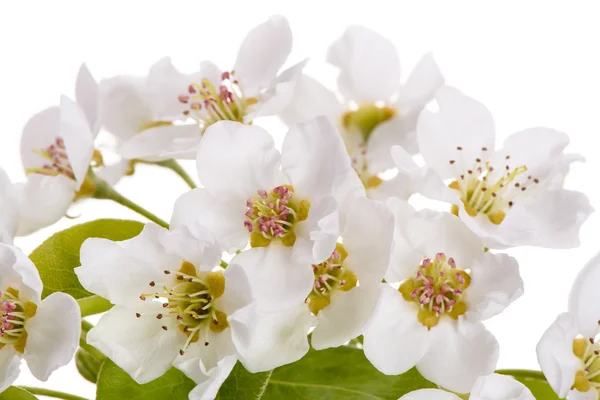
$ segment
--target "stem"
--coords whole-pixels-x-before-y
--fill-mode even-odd
[[[154,163],[157,165],[165,168],[170,169],[183,179],[191,189],[195,189],[197,187],[195,182],[193,180],[181,166],[178,162],[172,159],[164,161]]]
[[[539,380],[546,381],[545,375],[540,371],[527,370],[513,369],[501,369],[501,370],[494,371],[499,374],[512,376],[516,378],[526,378],[535,379]]]
[[[101,313],[107,311],[112,308],[112,304],[107,300],[97,295],[93,295],[85,298],[78,299],[77,301],[80,307],[81,311],[81,316],[84,317]]]
[[[23,386],[18,386],[22,389],[32,394],[37,395],[45,396],[59,399],[68,400],[88,400],[88,399],[78,396],[66,393],[43,388],[39,388]]]
[[[80,347],[87,351],[91,355],[99,361],[104,361],[107,357],[101,352],[91,345],[87,344],[87,334],[94,326],[90,323],[88,321],[82,320],[82,330],[80,338]]]
[[[169,226],[166,222],[156,216],[135,203],[131,201],[113,189],[109,184],[97,177],[95,177],[96,188],[92,198],[111,200],[116,202],[147,218],[151,221],[167,229]]]

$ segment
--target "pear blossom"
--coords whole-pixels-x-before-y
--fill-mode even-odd
[[[19,221],[19,200],[17,192],[14,185],[4,170],[0,167],[0,242],[11,244],[16,233]]]
[[[339,70],[336,92],[332,92],[311,77],[302,75],[290,104],[280,115],[287,124],[302,122],[318,115],[325,115],[338,123],[353,164],[367,190],[368,197],[384,200],[393,195],[406,198],[411,194],[409,183],[402,175],[387,180],[382,173],[395,167],[390,156],[390,147],[400,145],[411,154],[418,152],[415,130],[417,117],[422,109],[433,97],[434,92],[443,85],[444,79],[431,54],[426,54],[417,64],[405,83],[401,84],[401,68],[397,51],[390,41],[370,29],[360,26],[350,26],[330,47],[327,54],[327,61]]]
[[[213,231],[223,248],[231,252],[243,249],[248,245],[260,249],[260,263],[266,286],[262,296],[269,297],[274,307],[293,305],[304,300],[313,287],[314,276],[309,266],[325,262],[333,254],[339,234],[339,208],[344,206],[344,200],[364,194],[364,190],[351,166],[340,137],[332,124],[324,117],[318,117],[313,120],[291,128],[284,141],[281,154],[275,149],[272,137],[261,128],[228,121],[216,123],[208,128],[199,147],[197,159],[198,177],[204,187],[190,191],[177,200],[171,222],[172,227],[182,226],[191,221],[199,221]],[[286,269],[280,265],[290,265]]]
[[[287,317],[288,325],[283,331],[286,339],[290,337],[302,339],[307,343],[305,324],[310,321],[311,315],[317,316],[313,320],[315,327],[312,333],[311,345],[318,350],[339,346],[362,334],[375,309],[380,292],[379,287],[389,263],[394,224],[393,216],[383,203],[373,201],[363,197],[356,197],[350,201],[341,216],[342,225],[340,234],[341,240],[329,258],[321,263],[312,265],[312,271],[314,276],[312,290],[304,295],[306,300],[279,311],[280,315]],[[236,256],[232,261],[244,268],[248,275],[252,286],[256,290],[260,308],[260,295],[272,282],[267,275],[263,275],[260,249],[251,249]],[[289,268],[290,259],[282,261],[278,268]],[[268,309],[273,307],[268,303],[264,307]]]
[[[105,123],[110,131],[125,139],[120,149],[120,155],[130,159],[143,159],[153,161],[175,158],[194,158],[198,144],[205,130],[214,123],[222,120],[249,123],[259,117],[275,115],[285,107],[290,99],[305,62],[298,63],[278,74],[292,49],[292,34],[287,20],[281,16],[272,16],[265,22],[252,29],[243,41],[232,69],[222,70],[210,61],[203,61],[199,71],[191,75],[182,75],[164,60],[154,67],[146,82],[132,82],[116,85],[109,94],[111,106],[105,108]],[[158,101],[158,107],[152,105]],[[127,101],[127,107],[122,106]]]
[[[567,397],[571,400],[597,399],[600,395],[600,347],[598,343],[600,339],[600,311],[597,286],[600,281],[600,254],[593,257],[579,273],[573,285],[569,296],[568,311],[559,315],[542,336],[537,346],[537,359],[548,382],[560,398]]]
[[[366,357],[382,372],[390,375],[401,374],[415,366],[424,377],[446,389],[459,393],[467,393],[473,386],[477,377],[493,373],[498,356],[498,342],[481,322],[499,313],[523,293],[523,285],[516,260],[504,254],[493,254],[485,251],[482,240],[469,230],[462,221],[449,213],[440,213],[427,210],[416,212],[403,200],[392,198],[387,203],[396,216],[393,250],[385,283],[380,286],[381,294],[375,313],[364,335],[364,349]],[[400,285],[392,287],[390,283]]]
[[[447,200],[450,195],[453,199],[452,212],[459,216],[475,233],[484,238],[487,247],[502,248],[520,245],[531,245],[554,248],[571,248],[579,245],[578,233],[581,225],[593,211],[586,196],[579,192],[563,189],[563,180],[572,162],[582,160],[579,155],[563,153],[570,140],[566,134],[546,128],[533,128],[513,134],[505,140],[502,148],[496,150],[494,122],[490,113],[482,104],[449,87],[444,87],[434,95],[440,111],[434,112],[426,110],[421,113],[418,123],[418,139],[421,152],[426,165],[448,184],[449,188],[438,200]]]
[[[80,309],[76,301],[67,294],[56,292],[41,300],[42,284],[37,270],[29,258],[16,247],[6,244],[0,243],[0,393],[8,388],[17,378],[20,372],[20,362],[24,358],[33,376],[42,381],[46,381],[54,370],[63,366],[71,361],[79,344],[81,325]]]
[[[398,400],[459,400],[463,399],[474,400],[535,400],[535,398],[529,389],[524,385],[513,378],[508,376],[497,374],[490,374],[492,375],[482,376],[477,379],[470,393],[469,397],[461,397],[449,392],[437,389],[424,389],[413,391],[403,396]]]
[[[90,166],[103,166],[102,154],[95,149],[94,141],[99,131],[97,93],[97,85],[86,66],[82,65],[79,72],[76,85],[76,102],[63,95],[60,100],[60,107],[50,107],[32,116],[24,127],[21,142],[21,159],[27,175],[27,182],[19,185],[20,207],[20,219],[17,234],[24,235],[54,223],[64,216],[74,200],[93,195],[94,185],[87,174]]]
[[[259,323],[261,317],[256,314],[252,293],[244,270],[232,263],[225,271],[219,267],[221,253],[215,239],[205,227],[195,224],[170,231],[153,224],[147,224],[139,235],[129,240],[118,242],[96,238],[87,239],[82,245],[80,254],[81,266],[74,270],[85,288],[110,300],[115,306],[105,314],[87,336],[88,343],[98,348],[141,385],[162,376],[172,365],[181,370],[199,385],[190,394],[190,399],[213,399],[246,347],[258,341],[255,332],[264,332],[267,327]],[[279,355],[268,367],[273,368],[298,359],[305,353],[297,354],[292,351]],[[256,366],[250,362],[245,366],[256,372]]]

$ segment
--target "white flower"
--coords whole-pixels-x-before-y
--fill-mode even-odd
[[[289,124],[301,122],[318,115],[326,115],[338,123],[353,164],[367,190],[369,197],[383,200],[393,195],[406,198],[411,194],[408,182],[401,176],[388,180],[382,180],[381,173],[394,167],[390,154],[391,147],[399,144],[412,154],[418,151],[415,131],[418,114],[433,97],[434,92],[443,85],[444,80],[432,56],[428,53],[418,63],[404,84],[400,84],[401,70],[397,51],[389,40],[365,27],[351,26],[330,47],[327,56],[328,61],[339,69],[337,93],[333,93],[309,76],[302,76],[289,106],[282,114],[282,118]]]
[[[121,89],[124,94],[113,95],[111,116],[106,116],[105,121],[110,131],[126,139],[120,150],[121,155],[129,159],[140,158],[153,161],[171,158],[193,158],[203,133],[210,125],[223,120],[250,123],[258,117],[274,115],[281,111],[288,103],[305,62],[301,62],[278,74],[292,49],[292,34],[286,18],[280,16],[274,16],[251,30],[242,43],[232,70],[222,70],[210,61],[204,61],[199,71],[182,83],[182,76],[169,64],[163,61],[161,68],[162,74],[157,73],[153,80],[152,71],[146,83],[137,83],[138,87],[144,85],[158,88],[158,92],[151,93],[147,99],[141,98],[131,81],[129,89]],[[191,118],[195,123],[171,124],[173,118]],[[112,129],[110,121],[115,115],[119,124]],[[151,103],[157,99],[163,101],[158,110]],[[178,101],[178,105],[174,106],[172,101]],[[129,109],[130,102],[136,106]],[[122,106],[125,101],[128,109]],[[168,102],[169,107],[163,107]]]
[[[461,393],[468,393],[478,376],[493,373],[498,355],[498,344],[493,335],[486,330],[481,321],[496,315],[523,293],[523,283],[519,275],[517,261],[507,255],[486,253],[482,241],[463,224],[460,219],[449,213],[437,213],[427,210],[417,213],[405,202],[399,199],[390,199],[388,203],[396,217],[394,248],[386,278],[387,283],[400,282],[398,291],[388,284],[381,284],[381,296],[376,313],[364,335],[364,350],[367,357],[379,370],[387,374],[400,374],[415,366],[425,378],[449,390]]]
[[[547,380],[559,397],[563,398],[567,396],[570,400],[597,399],[600,395],[600,325],[600,311],[598,295],[598,282],[600,282],[600,254],[594,257],[580,272],[574,283],[570,293],[568,311],[560,315],[544,334],[538,343],[537,350],[538,361]]]
[[[420,115],[418,126],[419,147],[426,165],[449,183],[449,192],[454,198],[453,212],[461,217],[470,228],[485,240],[486,246],[500,248],[518,245],[533,245],[555,248],[569,248],[579,246],[578,236],[579,228],[593,210],[584,194],[563,189],[563,179],[571,162],[581,160],[581,156],[562,153],[569,142],[567,134],[544,128],[533,128],[513,134],[504,141],[503,149],[495,150],[495,130],[492,116],[483,105],[452,88],[444,87],[435,94],[440,111],[434,112],[426,110]],[[447,195],[439,200],[447,200]]]
[[[313,276],[313,286],[310,292],[305,293],[306,300],[274,314],[273,319],[282,325],[281,318],[285,318],[286,325],[280,329],[282,334],[281,340],[287,340],[291,337],[305,341],[307,350],[306,323],[314,322],[316,326],[312,334],[311,345],[318,350],[339,346],[364,333],[365,328],[374,311],[380,291],[379,286],[385,274],[389,261],[394,222],[393,216],[383,203],[373,201],[363,197],[357,197],[349,203],[342,215],[341,243],[337,243],[336,248],[328,259],[321,263],[312,266]],[[260,259],[260,254],[255,249],[243,252],[234,258],[231,262],[242,266],[247,272],[261,307],[272,308],[271,304],[261,305],[259,296],[274,283],[268,276],[262,274],[263,266]],[[289,259],[281,261],[277,268],[284,269],[293,267],[300,268],[308,266],[292,266]]]
[[[16,233],[19,221],[19,199],[15,187],[6,173],[1,167],[0,170],[0,242],[11,244]]]
[[[178,199],[171,222],[172,227],[184,225],[190,221],[198,220],[215,233],[222,247],[231,252],[250,246],[262,249],[258,252],[263,276],[268,277],[270,284],[263,295],[270,293],[273,306],[283,305],[283,299],[289,300],[286,306],[303,301],[312,288],[313,276],[308,266],[326,261],[334,250],[339,234],[338,208],[343,205],[340,200],[365,192],[351,167],[341,139],[335,129],[325,117],[319,117],[309,122],[292,127],[286,136],[281,154],[275,149],[272,137],[261,128],[227,121],[217,123],[208,128],[198,150],[197,164],[199,178],[204,188],[190,191]],[[280,268],[281,263],[300,266],[297,268]]]
[[[54,293],[41,301],[42,284],[37,270],[29,258],[18,249],[10,245],[0,243],[0,393],[16,380],[20,371],[20,361],[24,358],[32,374],[39,380],[46,381],[53,371],[67,364],[73,357],[78,346],[81,328],[81,320],[79,306],[73,298],[63,293]]]
[[[524,385],[513,378],[508,376],[497,374],[478,377],[471,391],[468,400],[535,400],[535,398],[529,389]],[[442,390],[434,389],[423,389],[414,391],[403,396],[398,400],[460,400],[464,398]]]
[[[250,344],[256,343],[255,333],[269,328],[258,323],[250,287],[245,273],[240,267],[233,264],[224,270],[219,267],[221,253],[213,236],[201,225],[191,225],[170,231],[148,223],[139,236],[126,241],[118,242],[95,238],[86,240],[81,248],[81,267],[74,269],[85,288],[106,298],[115,305],[88,334],[88,342],[103,352],[140,384],[161,377],[172,365],[181,370],[199,385],[190,395],[190,399],[212,399],[240,356]],[[279,358],[277,366],[297,359]]]
[[[94,140],[99,131],[97,95],[97,85],[86,67],[82,65],[78,75],[76,87],[77,103],[62,95],[59,107],[50,107],[31,117],[24,128],[21,140],[21,156],[23,165],[27,174],[27,182],[20,186],[20,222],[17,234],[24,235],[54,223],[64,216],[75,199],[93,194],[94,187],[87,174],[89,166],[102,166],[102,158],[100,153],[95,151]]]

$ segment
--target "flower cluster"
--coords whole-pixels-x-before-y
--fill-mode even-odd
[[[520,244],[559,249],[579,246],[579,229],[593,211],[585,195],[562,187],[571,163],[582,157],[566,153],[568,135],[548,128],[532,128],[509,136],[499,148],[491,114],[482,104],[447,85],[431,53],[423,57],[406,80],[401,82],[399,57],[391,42],[365,27],[351,26],[330,46],[326,60],[339,71],[335,94],[304,73],[305,59],[280,72],[292,49],[292,33],[285,18],[276,16],[252,29],[242,43],[233,67],[224,70],[207,60],[193,73],[180,73],[167,57],[156,62],[144,77],[118,76],[96,82],[84,64],[76,78],[75,101],[63,95],[59,104],[34,115],[23,128],[21,154],[28,181],[15,184],[0,170],[0,393],[15,381],[21,357],[41,381],[73,358],[80,339],[142,385],[160,378],[174,366],[195,383],[189,399],[214,399],[238,361],[251,373],[268,371],[300,360],[309,352],[351,345],[384,375],[400,375],[414,369],[438,390],[425,388],[405,394],[401,399],[535,399],[527,386],[508,376],[495,374],[500,344],[482,322],[506,310],[525,291],[517,260],[502,251]],[[35,265],[12,244],[14,239],[50,225],[66,215],[72,203],[87,198],[115,200],[150,219],[138,235],[126,239],[94,234],[84,239],[74,273],[82,292],[110,301],[112,307],[82,336],[80,307],[72,297],[47,287],[42,295],[42,282]],[[600,399],[600,311],[596,305],[600,262],[598,256],[583,269],[572,290],[568,313],[561,314],[539,341],[539,362],[549,383],[559,396],[574,399]],[[138,163],[172,168],[192,186],[176,200],[169,224],[118,194],[112,186],[124,176],[134,175]],[[259,122],[264,116],[279,117],[289,128],[280,148]],[[446,203],[446,212],[414,208],[413,193]],[[174,160],[195,158],[199,188]],[[113,137],[113,148],[101,147],[97,138],[100,132]],[[106,165],[103,152],[116,152],[119,161]]]

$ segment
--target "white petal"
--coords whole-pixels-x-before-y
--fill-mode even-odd
[[[367,189],[367,195],[369,199],[380,201],[385,203],[389,198],[395,197],[406,200],[414,193],[412,179],[406,175],[401,173],[388,180],[385,180],[379,185],[373,188]]]
[[[125,76],[119,76],[100,82],[101,104],[101,119],[103,124],[107,131],[123,139],[129,138],[141,131],[145,125],[153,122],[153,113],[144,90],[145,80],[141,78]]]
[[[199,382],[199,378],[195,381],[199,384],[189,393],[189,400],[211,400],[215,399],[220,388],[223,383],[227,378],[236,364],[237,360],[236,356],[229,356],[219,361],[218,367],[213,369],[209,375],[205,375],[205,379]]]
[[[263,88],[268,86],[286,60],[292,48],[292,32],[286,19],[282,16],[272,16],[265,22],[252,29],[241,44],[234,67],[234,71],[242,83],[245,91],[249,95],[253,95]]]
[[[105,181],[110,185],[113,186],[122,178],[126,175],[130,168],[130,164],[129,160],[122,159],[117,162],[113,164],[105,165],[100,169],[95,172],[96,176]]]
[[[573,342],[579,333],[575,318],[574,316],[568,313],[562,313],[545,332],[539,342],[536,348],[538,362],[548,382],[554,391],[562,398],[566,396],[573,385],[575,380],[575,375],[578,370],[582,368],[582,362],[573,353]]]
[[[491,113],[482,104],[453,88],[446,86],[436,92],[435,98],[439,106],[439,111],[435,112],[424,110],[420,115],[417,128],[419,148],[426,164],[432,168],[444,179],[455,176],[456,169],[448,162],[453,159],[460,165],[461,161],[466,165],[474,163],[477,158],[482,158],[482,148],[494,149],[495,133],[494,122]],[[460,152],[456,147],[461,147]]]
[[[163,270],[179,270],[182,261],[180,257],[166,253],[164,248],[160,243],[160,239],[166,235],[169,231],[152,224],[147,224],[139,235],[129,240],[117,242],[99,238],[89,238],[81,245],[80,256],[81,267],[76,268],[75,271],[82,285],[88,290],[110,300],[113,304],[136,307],[143,303],[139,296],[149,292],[151,288],[148,283],[154,281],[157,287],[162,287],[162,282],[171,282],[174,278],[170,275],[165,275]]]
[[[343,227],[341,233],[343,244],[348,256],[344,261],[344,267],[355,273],[359,280],[360,284],[379,283],[383,279],[389,263],[394,229],[394,216],[384,204],[359,197],[349,204],[348,211],[342,214]]]
[[[6,346],[0,349],[0,394],[15,382],[19,375],[20,371],[20,365],[21,355],[17,352],[13,346]]]
[[[449,318],[441,318],[439,324],[431,330],[432,335],[430,348],[423,358],[417,365],[417,369],[426,379],[447,389],[459,393],[468,393],[479,376],[491,374],[495,369],[499,354],[499,348],[497,340],[481,323],[472,323],[465,320],[459,321],[454,321]]]
[[[206,227],[214,233],[222,248],[233,253],[237,250],[245,248],[248,243],[249,237],[247,228],[243,225],[246,209],[245,201],[236,201],[235,199],[229,202],[224,201],[209,194],[206,189],[198,188],[185,193],[177,199],[171,220],[171,228],[175,228],[198,222]]]
[[[0,287],[4,289],[10,287],[19,291],[19,296],[21,300],[34,302],[35,304],[39,304],[41,299],[42,283],[38,271],[32,261],[18,248],[9,244],[0,243]]]
[[[331,197],[325,197],[312,202],[307,220],[296,224],[294,232],[297,238],[293,247],[292,257],[294,261],[300,264],[307,265],[316,264],[322,262],[330,257],[335,247],[339,234],[339,217],[336,201]]]
[[[413,391],[401,397],[399,400],[460,400],[461,398],[456,395],[442,390],[436,389],[421,389],[419,390]]]
[[[548,191],[541,195],[533,201],[529,202],[525,205],[526,210],[536,221],[536,226],[529,228],[535,232],[535,235],[529,243],[522,243],[551,248],[575,248],[580,245],[579,232],[582,225],[588,218],[594,210],[587,196],[580,192],[559,189]]]
[[[223,273],[225,278],[225,290],[222,296],[215,300],[215,307],[229,316],[253,303],[254,299],[251,286],[246,271],[239,265],[231,263]]]
[[[404,300],[399,292],[387,284],[381,284],[381,295],[374,315],[364,335],[364,354],[374,366],[383,373],[390,375],[402,374],[416,365],[426,353],[430,345],[430,336],[426,328],[417,319],[417,308],[412,304]]]
[[[84,112],[89,126],[92,128],[92,132],[97,133],[99,130],[99,104],[99,86],[98,84],[85,64],[81,64],[77,77],[75,89],[75,99]]]
[[[418,114],[427,103],[432,100],[436,91],[444,85],[444,78],[432,54],[428,53],[423,56],[416,65],[404,85],[400,88],[399,97],[397,101],[400,107],[400,113],[405,115],[408,111],[412,114]],[[414,125],[411,129],[415,129]]]
[[[60,124],[59,133],[65,144],[67,156],[75,177],[77,184],[76,189],[78,190],[83,182],[87,174],[94,150],[94,136],[84,112],[78,104],[65,96],[61,96],[60,111]]]
[[[367,146],[367,165],[371,173],[379,173],[391,168],[395,167],[394,160],[392,159],[391,152],[392,147],[398,145],[404,148],[408,152],[412,154],[416,153],[418,149],[416,136],[414,133],[414,128],[408,128],[405,124],[404,118],[397,116],[376,126],[370,135]]]
[[[191,143],[199,144],[201,137],[200,130],[196,124],[187,124],[183,125],[164,125],[146,129],[122,143],[118,149],[118,153],[123,157],[130,160],[136,159],[140,159],[148,161],[161,161],[171,158],[167,155],[172,152],[188,150],[192,151],[195,149],[189,149]]]
[[[342,115],[344,109],[333,93],[314,79],[306,75],[302,75],[297,82],[293,96],[291,101],[280,115],[284,122],[289,126],[312,119],[320,115],[324,115],[328,117],[333,121],[337,121]]]
[[[291,256],[291,248],[275,243],[266,248],[256,248],[244,251],[232,259],[230,265],[237,264],[245,270],[251,285],[260,310],[272,311],[285,309],[299,304],[303,304],[306,297],[312,289],[314,276],[310,264],[299,264],[294,262]]]
[[[167,119],[170,117],[182,116],[183,109],[181,104],[178,99],[178,96],[187,93],[188,87],[192,81],[192,77],[181,73],[172,63],[170,57],[164,57],[153,64],[148,73],[145,90],[148,97],[147,100],[152,110],[156,120]]]
[[[212,376],[216,368],[217,370],[224,360],[231,357],[236,357],[236,352],[231,335],[231,331],[227,329],[221,332],[214,332],[209,329],[203,329],[200,333],[199,340],[191,344],[185,351],[183,355],[178,355],[174,362],[174,366],[182,371],[191,379],[198,383],[202,382],[208,377]]]
[[[0,167],[0,241],[2,242],[11,243],[16,233],[19,221],[20,214],[19,207],[19,201],[17,187],[12,182],[4,170]]]
[[[506,399],[515,400],[535,400],[535,398],[529,389],[524,385],[512,377],[498,374],[490,374],[492,375],[483,376],[478,378],[470,393],[469,400],[502,400]]]
[[[569,400],[597,400],[598,396],[598,390],[593,388],[586,392],[580,392],[576,390],[573,390],[569,391],[569,393],[567,397]]]
[[[327,61],[340,69],[338,80],[338,85],[343,95],[348,99],[363,103],[366,102],[385,101],[397,92],[400,82],[400,61],[396,50],[392,42],[370,29],[360,26],[349,26],[343,35],[332,44],[327,53]]]
[[[56,292],[45,298],[38,307],[35,316],[27,321],[26,330],[28,334],[24,357],[32,373],[38,380],[47,381],[51,373],[57,369],[69,363],[72,359],[78,347],[81,330],[81,319],[79,305],[74,298],[64,293]]]
[[[157,319],[156,315],[164,310],[160,303],[156,302],[142,304],[134,310],[116,306],[104,314],[96,326],[88,334],[88,343],[97,348],[105,354],[116,364],[125,371],[139,384],[147,383],[163,375],[171,367],[172,363],[185,343],[186,335],[178,329],[178,324],[175,318],[167,318]],[[143,314],[140,318],[136,318],[136,312]],[[161,327],[166,325],[166,331]]]
[[[517,260],[505,254],[499,254],[485,253],[472,264],[468,267],[471,269],[471,283],[468,289],[465,293],[467,302],[469,306],[468,316],[475,315],[478,320],[485,320],[500,313],[509,305],[521,296],[524,290],[524,285],[519,273],[519,268]]]
[[[311,343],[314,349],[319,350],[340,346],[352,339],[357,337],[364,333],[369,322],[375,313],[377,303],[381,292],[378,284],[372,285],[364,285],[362,284],[346,292],[336,292],[331,297],[331,303],[319,312],[317,316],[318,320],[317,325],[312,334]]]
[[[279,161],[279,154],[275,148],[273,138],[263,128],[227,121],[222,121],[211,125],[205,132],[199,147],[197,157],[197,163],[198,175],[201,183],[211,195],[225,200],[231,198],[239,199],[244,205],[247,198],[256,194],[256,190],[271,190],[275,184]]]
[[[32,168],[39,168],[43,166],[47,160],[38,154],[40,150],[45,149],[56,141],[56,139],[59,135],[60,119],[60,111],[59,107],[50,107],[32,116],[27,122],[23,129],[20,148],[22,164],[25,169]]]
[[[579,333],[587,337],[594,337],[598,327],[598,322],[600,315],[600,292],[597,285],[600,280],[600,254],[597,254],[582,268],[574,282],[569,297],[569,311],[574,317],[579,329]]]
[[[35,231],[53,224],[65,216],[69,208],[73,201],[75,190],[75,182],[63,175],[53,176],[48,176],[34,173],[28,175],[28,181],[24,184],[19,186],[20,196],[21,200],[20,209],[21,216],[17,233],[20,236],[29,234]]]
[[[484,246],[480,238],[475,235],[461,220],[452,214],[446,213],[433,212],[429,210],[425,210],[418,213],[416,218],[411,219],[408,223],[407,230],[407,236],[415,249],[420,250],[424,257],[434,257],[437,253],[441,252],[454,259],[458,268],[466,269],[470,267],[476,259],[484,253]]]
[[[171,230],[163,236],[159,237],[159,241],[167,253],[175,255],[191,263],[196,267],[198,271],[211,271],[220,264],[222,252],[212,232],[197,221],[181,227],[175,228]]]
[[[281,159],[283,171],[289,179],[296,192],[309,197],[315,197],[327,195],[334,195],[339,187],[345,183],[350,169],[350,160],[342,140],[334,125],[325,117],[321,116],[307,122],[296,125],[289,130],[283,143]]]
[[[276,79],[272,81],[270,86],[259,95],[257,104],[252,107],[252,111],[243,118],[244,123],[248,123],[259,117],[276,115],[282,112],[292,100],[298,82],[301,77],[302,71],[308,60],[304,60],[287,69],[278,75]]]
[[[282,311],[266,312],[257,312],[250,320],[250,315],[245,316],[245,324],[252,328],[251,336],[242,341],[237,341],[237,347],[240,355],[240,359],[248,371],[253,372],[265,371],[297,361],[305,355],[309,349],[307,334],[316,321],[303,302]],[[235,329],[239,321],[234,321],[231,327]]]

